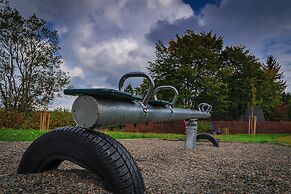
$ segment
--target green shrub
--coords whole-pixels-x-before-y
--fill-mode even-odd
[[[74,121],[71,113],[70,110],[66,109],[58,108],[51,112],[51,118],[50,129],[57,128],[57,127],[70,126],[75,125],[75,123]]]
[[[17,129],[39,129],[39,123],[40,117],[39,112],[28,112],[26,113],[22,113],[24,119],[23,120],[22,124],[17,127]]]
[[[198,120],[198,131],[196,132],[201,133],[206,133],[210,131],[211,129],[210,122],[205,120]]]
[[[13,112],[2,110],[0,108],[0,128],[22,129],[34,129],[38,130],[40,125],[40,112],[36,111],[36,112]],[[50,129],[57,128],[57,127],[70,126],[75,125],[75,123],[69,110],[65,109],[60,109],[60,108],[54,110],[50,112]]]
[[[24,117],[23,113],[13,112],[8,111],[0,110],[0,128],[19,128],[19,126],[23,123],[25,118]]]

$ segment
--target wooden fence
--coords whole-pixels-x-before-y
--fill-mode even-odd
[[[153,133],[175,133],[182,134],[185,132],[184,123],[183,121],[172,121],[170,122],[158,122],[146,124],[141,124],[136,126],[132,125],[126,125],[123,131],[130,132]],[[257,134],[284,134],[291,133],[291,121],[257,121]],[[248,121],[212,121],[213,126],[222,131],[226,131],[222,129],[228,129],[230,134],[247,134],[249,125]]]
[[[257,133],[260,134],[278,134],[291,133],[291,121],[257,121]],[[248,133],[248,121],[214,121],[212,122],[216,129],[217,128],[229,128],[230,133],[235,134],[243,134]]]
[[[150,133],[168,133],[183,134],[185,130],[184,123],[184,121],[170,121],[168,122],[156,122],[145,124],[131,125],[133,124],[125,125],[125,128],[124,126],[123,131],[127,132],[131,132]]]
[[[0,128],[28,129],[40,129],[38,128],[47,129],[47,128],[52,129],[58,127],[75,125],[73,120],[69,111],[54,111],[45,117],[48,121],[50,125],[46,127],[40,126],[42,120],[40,112],[21,113],[13,112],[6,112],[0,110]],[[175,133],[182,134],[185,132],[184,121],[172,121],[170,122],[157,122],[146,124],[140,124],[136,126],[132,125],[126,125],[123,129],[123,131],[130,132],[153,133]],[[278,133],[291,133],[291,121],[257,121],[257,133],[263,133],[267,134]],[[236,134],[240,133],[243,134],[248,134],[248,121],[212,121],[213,127],[220,129],[229,129],[229,133]]]

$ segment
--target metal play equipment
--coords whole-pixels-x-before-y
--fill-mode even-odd
[[[142,72],[132,72],[124,75],[119,82],[119,90],[103,88],[95,89],[68,89],[63,92],[67,95],[71,95],[78,96],[72,106],[72,114],[77,126],[73,127],[65,127],[56,129],[42,136],[32,143],[23,156],[18,169],[18,173],[34,173],[41,172],[57,168],[63,160],[68,160],[74,162],[95,173],[99,174],[106,181],[109,190],[119,193],[142,193],[144,189],[143,179],[138,167],[129,152],[118,142],[110,137],[97,131],[98,129],[129,124],[136,124],[163,121],[186,120],[186,132],[185,149],[193,149],[196,147],[197,133],[197,119],[206,118],[210,117],[211,105],[204,103],[200,104],[197,110],[179,108],[175,107],[179,95],[177,90],[172,86],[162,86],[156,87],[152,78],[148,75]],[[128,79],[134,77],[142,77],[148,80],[148,89],[144,97],[139,96],[123,91],[124,82]],[[162,90],[171,90],[174,94],[173,100],[170,102],[158,99],[155,95]],[[197,139],[205,138],[205,134]]]

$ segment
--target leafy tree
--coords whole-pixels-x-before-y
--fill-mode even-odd
[[[24,111],[36,108],[47,108],[49,103],[53,100],[57,92],[58,92],[69,83],[69,77],[60,69],[60,65],[62,62],[60,54],[59,56],[58,36],[56,31],[49,28],[44,20],[41,19],[34,15],[27,18],[23,18],[16,9],[10,8],[8,4],[2,1],[0,9],[0,101],[6,110],[13,110]]]
[[[216,119],[239,119],[242,114],[249,108],[260,106],[268,116],[281,102],[281,97],[286,85],[283,79],[283,75],[280,71],[280,66],[272,56],[269,56],[266,64],[261,63],[257,57],[253,55],[243,46],[231,46],[223,48],[223,41],[222,37],[218,37],[210,32],[197,34],[192,31],[188,31],[182,36],[177,36],[176,40],[170,40],[168,47],[161,42],[156,43],[156,60],[150,63],[149,70],[157,85],[172,85],[177,88],[180,94],[178,103],[181,106],[191,107],[202,102],[207,102],[213,105],[214,109],[213,116]],[[161,92],[160,96],[165,100],[169,95],[169,93]]]
[[[282,97],[283,103],[288,105],[288,109],[287,114],[288,120],[291,120],[291,94],[289,93],[283,93]]]
[[[261,68],[262,65],[259,61],[254,55],[250,54],[249,50],[242,46],[233,46],[229,47],[226,47],[222,53],[222,62],[224,66],[228,73],[224,74],[224,82],[228,84],[230,102],[227,117],[230,119],[239,119],[242,114],[249,108],[253,108],[256,106],[261,106],[263,103],[261,99],[261,94],[260,92],[264,82],[265,77],[264,72]]]
[[[272,119],[275,120],[288,120],[288,105],[284,103],[282,104],[277,105],[274,109],[274,112],[272,114]]]
[[[283,71],[282,73],[281,70],[281,66],[274,57],[275,56],[269,55],[271,56],[268,56],[265,67],[265,71],[267,72],[267,76],[269,77],[273,84],[276,88],[276,91],[281,94],[283,93],[286,88],[286,81],[284,81]]]
[[[283,72],[280,71],[281,66],[273,56],[268,56],[266,63],[263,67],[266,76],[265,83],[266,83],[264,89],[263,87],[262,93],[264,93],[263,101],[267,103],[262,104],[262,107],[266,115],[269,119],[272,119],[272,112],[273,112],[275,107],[276,107],[282,103],[282,94],[283,94],[286,87],[286,83],[284,80]]]
[[[128,84],[126,88],[125,87],[124,91],[129,93],[134,94],[134,89],[131,84]]]
[[[232,73],[230,74],[229,78],[225,77],[229,87],[230,91],[230,97],[231,101],[229,113],[229,118],[231,114],[233,119],[238,119],[240,115],[244,113],[247,108],[252,108],[259,106],[264,110],[265,115],[268,119],[272,119],[272,114],[277,106],[282,103],[282,94],[286,87],[286,83],[283,79],[283,75],[280,71],[280,66],[274,57],[269,56],[266,64],[262,63],[244,47],[226,47],[223,53],[223,62],[226,66],[230,68]]]
[[[190,107],[196,106],[202,102],[208,102],[216,105],[214,114],[224,111],[226,109],[228,102],[227,88],[222,79],[222,67],[220,61],[220,55],[222,50],[223,44],[222,38],[212,34],[213,33],[205,33],[197,34],[192,31],[187,31],[186,34],[181,37],[177,35],[177,39],[169,42],[169,46],[167,47],[161,42],[156,43],[156,58],[155,62],[150,63],[149,70],[157,85],[172,85],[177,88],[180,93],[178,103],[183,106]],[[166,99],[169,95],[169,91],[161,92],[162,99]]]
[[[288,104],[291,99],[291,93],[283,93],[282,96],[282,101],[286,104]]]

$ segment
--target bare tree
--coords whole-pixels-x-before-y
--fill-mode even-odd
[[[69,83],[69,77],[60,69],[60,65],[62,62],[60,54],[59,56],[58,36],[56,31],[49,28],[44,20],[40,19],[35,15],[28,18],[23,18],[18,11],[9,7],[7,3],[1,3],[0,12],[0,100],[3,107],[7,110],[25,111],[37,108],[47,108],[49,104],[60,90]]]

